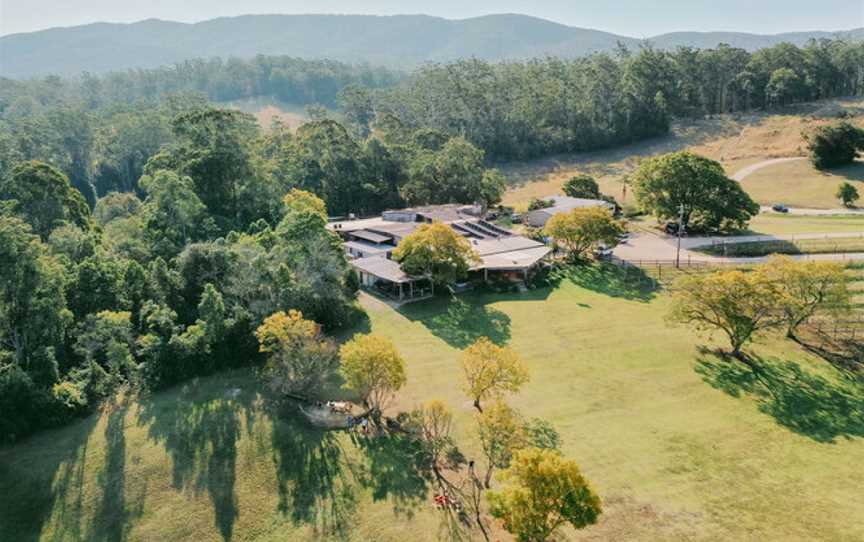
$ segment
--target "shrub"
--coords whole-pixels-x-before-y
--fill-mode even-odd
[[[554,206],[554,201],[550,199],[549,200],[545,200],[535,197],[530,200],[528,207],[528,211],[531,211],[548,208]]]
[[[817,169],[825,169],[850,164],[856,159],[858,152],[864,149],[864,130],[857,127],[847,121],[843,121],[838,123],[820,127],[804,135],[807,142],[811,161]]]
[[[566,181],[563,187],[565,195],[576,198],[595,199],[600,198],[599,187],[597,183],[591,176],[584,174],[579,174]]]
[[[860,196],[856,188],[851,184],[847,182],[844,182],[839,185],[836,196],[842,203],[845,207],[853,207]]]

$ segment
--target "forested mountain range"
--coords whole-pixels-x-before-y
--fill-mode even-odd
[[[229,57],[250,58],[258,54],[287,55],[309,59],[329,59],[347,62],[360,62],[404,68],[430,61],[446,61],[470,57],[493,61],[528,58],[547,55],[568,58],[615,49],[619,43],[631,47],[638,46],[643,40],[594,30],[572,27],[533,17],[511,14],[501,14],[458,20],[453,20],[421,15],[382,16],[338,15],[250,15],[216,19],[190,24],[152,19],[130,24],[97,23],[0,37],[0,76],[22,78],[52,74],[76,75],[83,71],[94,73],[133,68],[151,68],[194,58]],[[843,32],[812,32],[765,35],[738,33],[712,33],[678,32],[651,37],[647,40],[659,48],[672,48],[683,45],[709,49],[723,43],[751,51],[786,41],[800,45],[813,38],[864,39],[864,28]]]

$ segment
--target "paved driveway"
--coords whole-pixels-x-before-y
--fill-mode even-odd
[[[847,232],[843,233],[782,235],[756,235],[729,237],[717,236],[695,237],[684,237],[681,241],[681,261],[688,262],[742,263],[766,261],[768,257],[748,258],[728,258],[710,255],[694,251],[695,248],[718,243],[734,243],[779,240],[834,239],[864,237],[864,233]],[[646,231],[641,231],[631,234],[628,240],[614,249],[613,255],[621,259],[632,261],[654,261],[659,260],[668,261],[676,259],[677,237]],[[795,259],[837,261],[854,260],[864,260],[864,253],[842,253],[833,254],[795,255]]]

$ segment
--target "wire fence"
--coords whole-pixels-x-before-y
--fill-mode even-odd
[[[679,262],[672,260],[629,260],[613,257],[610,262],[622,269],[622,278],[632,286],[673,291],[675,282],[680,276],[707,273],[721,269],[751,269],[754,263],[726,262],[722,261],[712,262],[683,259]],[[850,311],[838,314],[830,313],[814,317],[803,324],[804,329],[818,336],[837,341],[859,342],[864,341],[864,305],[854,304]],[[858,274],[849,278],[853,284],[864,284],[864,275]],[[850,269],[855,269],[855,266],[850,265]]]
[[[613,256],[609,261],[623,270],[624,277],[628,282],[646,286],[660,287],[668,289],[674,286],[675,280],[681,276],[709,272],[721,268],[743,269],[753,265],[734,262],[710,262],[702,260],[693,260],[689,258],[682,258],[679,262],[673,259],[641,260],[628,260]]]

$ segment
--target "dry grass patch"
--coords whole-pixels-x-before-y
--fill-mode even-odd
[[[576,173],[588,173],[595,177],[603,192],[626,202],[632,199],[629,193],[625,199],[620,178],[637,167],[640,160],[654,155],[687,149],[721,162],[730,175],[745,167],[771,158],[801,156],[807,153],[801,132],[834,121],[821,112],[842,107],[856,115],[852,121],[864,127],[864,99],[833,100],[796,106],[781,113],[760,113],[716,116],[709,119],[679,121],[675,123],[669,136],[607,150],[558,156],[524,162],[509,163],[499,166],[509,181],[510,187],[504,198],[505,205],[525,206],[532,197],[547,197],[561,192],[564,182]]]
[[[845,181],[854,185],[860,192],[864,194],[864,161],[859,161],[852,165],[825,171],[818,170],[808,161],[801,160],[775,164],[756,171],[741,181],[742,187],[757,202],[765,205],[781,203],[794,207],[815,208],[837,208],[841,206],[835,195],[839,184]]]

